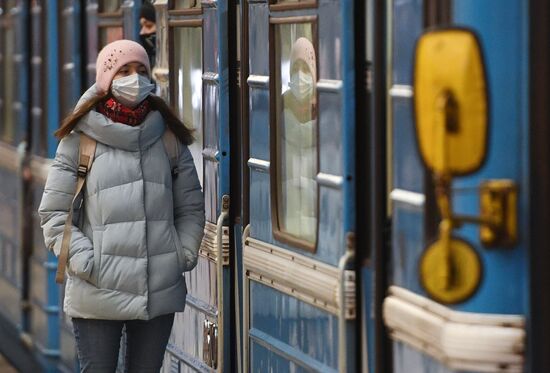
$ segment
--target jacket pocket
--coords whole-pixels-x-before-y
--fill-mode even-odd
[[[97,229],[97,228],[93,230],[93,234],[92,241],[94,253],[94,264],[90,278],[89,282],[96,286],[96,287],[100,287],[100,281],[101,259],[101,251],[104,229]]]
[[[186,263],[184,251],[178,234],[176,229],[174,225],[172,224],[170,230],[171,228],[171,234],[174,247],[177,255],[179,267],[180,271],[183,272],[186,270]]]

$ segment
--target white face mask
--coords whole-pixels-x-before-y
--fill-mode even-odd
[[[154,88],[154,84],[151,84],[150,79],[140,74],[132,74],[132,75],[116,79],[112,81],[111,91],[113,95],[119,102],[128,107],[133,108],[143,101],[152,91]]]
[[[310,97],[313,91],[313,84],[314,84],[312,75],[310,73],[306,73],[302,71],[298,71],[292,75],[289,84],[289,86],[294,96],[300,100]]]

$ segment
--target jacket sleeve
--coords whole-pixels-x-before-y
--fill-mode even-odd
[[[174,223],[181,245],[179,256],[182,261],[183,271],[188,271],[194,268],[197,263],[198,251],[204,234],[205,216],[204,199],[200,184],[194,164],[192,156],[187,146],[183,146],[178,159],[178,176],[174,179],[173,184],[174,214]]]
[[[75,192],[77,180],[79,137],[77,133],[73,132],[59,142],[55,158],[49,171],[44,191],[38,211],[40,218],[40,223],[43,230],[45,244],[48,249],[53,251],[55,255],[59,256],[62,242],[64,227]],[[89,238],[84,235],[77,226],[72,225],[72,233],[69,248],[69,259],[68,270],[70,274],[75,275],[85,280],[89,280],[93,265],[93,246]]]

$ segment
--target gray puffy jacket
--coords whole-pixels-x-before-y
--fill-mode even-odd
[[[118,320],[142,319],[147,320],[163,314],[184,310],[186,286],[182,273],[195,267],[205,221],[203,196],[191,154],[186,146],[181,145],[178,163],[178,176],[172,180],[169,159],[162,140],[165,125],[160,112],[152,111],[141,125],[134,127],[114,122],[93,110],[82,118],[72,133],[59,143],[55,159],[49,173],[39,210],[46,246],[59,255],[65,222],[75,189],[78,160],[79,133],[83,132],[97,141],[95,159],[86,181],[80,223],[72,228],[64,306],[65,312],[72,317]]]

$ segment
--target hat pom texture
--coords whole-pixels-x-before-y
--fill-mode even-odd
[[[149,60],[148,56],[145,50],[139,43],[129,40],[117,40],[107,45],[99,52],[96,63],[96,86],[99,92],[103,94],[108,93],[113,78],[121,67],[131,62],[138,62],[144,65],[148,71],[149,77],[151,74]]]

